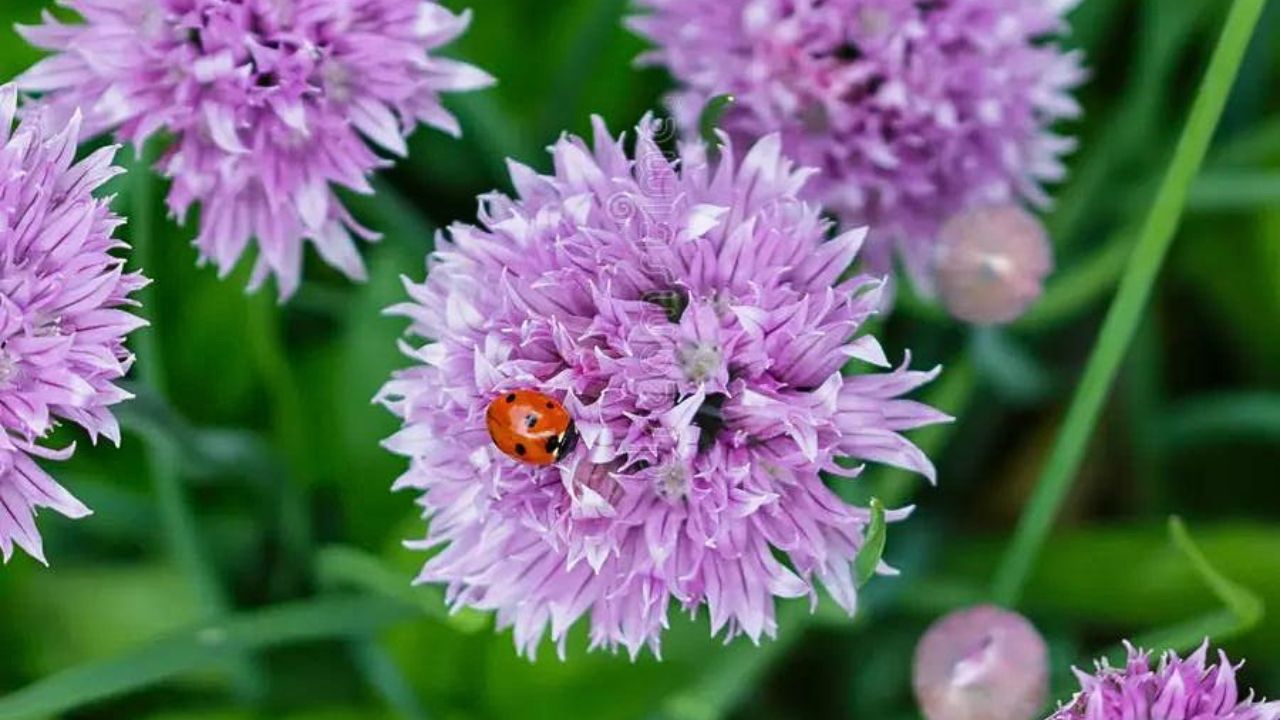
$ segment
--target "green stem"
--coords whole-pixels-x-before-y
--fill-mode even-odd
[[[1040,332],[1057,328],[1066,322],[1079,317],[1081,312],[1106,295],[1115,285],[1132,253],[1132,228],[1126,228],[1090,254],[1050,280],[1043,296],[1013,327],[1020,331]]]
[[[394,659],[372,638],[351,642],[351,653],[357,668],[387,705],[403,720],[427,720],[428,716],[414,692],[412,687],[396,665]]]
[[[195,519],[182,482],[181,447],[154,435],[146,440],[146,453],[164,535],[170,555],[189,583],[203,618],[215,618],[229,612],[230,603],[203,549]],[[150,168],[149,153],[143,148],[137,152],[130,173],[130,201],[129,228],[135,256],[144,270],[159,267],[161,257],[155,242],[154,223],[154,180]],[[159,398],[167,397],[167,380],[162,349],[160,328],[164,327],[155,286],[151,284],[141,292],[140,300],[149,313],[150,326],[134,335],[139,379]],[[261,690],[261,683],[252,667],[246,662],[239,662],[231,668],[237,694],[244,698],[257,697]]]
[[[724,659],[712,667],[687,689],[668,698],[657,715],[660,720],[721,720],[740,704],[746,695],[804,634],[808,609],[804,601],[792,601],[783,606],[778,618],[779,636],[759,647],[739,642]]]
[[[301,570],[309,566],[312,542],[311,521],[306,501],[305,482],[311,475],[312,454],[307,433],[306,410],[281,335],[278,307],[267,293],[259,293],[248,301],[248,339],[250,352],[270,401],[271,422],[276,440],[282,445],[290,472],[274,479],[283,553],[290,567]],[[293,592],[297,587],[289,587],[287,575],[280,575],[283,586],[276,589],[282,592]],[[302,581],[301,577],[295,576],[291,580]]]
[[[1261,206],[1280,206],[1280,172],[1272,170],[1225,170],[1205,173],[1194,183],[1188,205],[1192,210],[1203,211],[1253,210]]]
[[[1212,443],[1245,440],[1280,442],[1280,392],[1242,392],[1215,394],[1188,399],[1166,407],[1152,435],[1158,439],[1160,451],[1166,453],[1177,450],[1197,447]]]
[[[1181,623],[1145,634],[1134,641],[1135,646],[1156,651],[1168,649],[1183,652],[1201,644],[1208,637],[1219,643],[1238,636],[1257,626],[1264,614],[1264,604],[1256,594],[1228,578],[1217,569],[1194,541],[1182,520],[1175,516],[1169,518],[1168,527],[1171,542],[1184,555],[1200,578],[1222,604],[1223,608],[1200,615]],[[1117,661],[1125,656],[1124,648],[1116,648],[1106,656]]]
[[[1022,517],[1013,541],[997,573],[993,589],[997,601],[1009,606],[1016,605],[1078,469],[1109,390],[1137,328],[1182,215],[1190,187],[1203,162],[1253,32],[1266,0],[1235,0],[1172,161],[1135,248],[1067,416],[1053,452]]]

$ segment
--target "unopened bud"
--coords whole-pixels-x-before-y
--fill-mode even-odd
[[[1048,697],[1048,668],[1047,647],[1036,629],[1023,616],[992,606],[979,606],[950,614],[933,624],[922,638],[916,649],[913,673],[913,685],[918,703],[926,720],[1034,720]]]
[[[982,325],[1004,324],[1019,318],[1043,292],[1043,281],[1053,267],[1052,248],[1043,226],[1033,215],[1014,205],[981,207],[958,214],[946,223],[940,231],[935,263],[938,291],[943,303],[952,315],[967,322]]]

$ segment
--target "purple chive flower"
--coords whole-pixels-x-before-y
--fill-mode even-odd
[[[480,226],[457,225],[439,239],[424,284],[406,283],[411,300],[390,310],[412,320],[411,333],[428,342],[404,349],[418,364],[393,376],[379,399],[405,422],[386,447],[411,459],[396,488],[416,488],[430,530],[416,548],[436,549],[417,581],[445,583],[453,606],[496,611],[500,627],[513,626],[516,646],[531,657],[547,632],[563,652],[566,633],[579,617],[590,614],[592,647],[657,650],[671,601],[691,612],[706,604],[713,634],[774,636],[774,597],[815,596],[818,582],[851,614],[857,601],[852,565],[871,515],[841,500],[819,473],[845,483],[862,469],[837,458],[888,463],[934,478],[933,465],[899,432],[948,420],[945,415],[902,396],[934,378],[937,371],[865,370],[888,366],[878,341],[857,331],[879,305],[882,281],[863,276],[844,279],[866,233],[859,229],[828,239],[829,223],[796,196],[811,174],[782,157],[780,137],[768,135],[742,157],[709,166],[703,145],[685,145],[678,158],[665,156],[654,139],[664,128],[647,117],[638,127],[634,159],[596,118],[594,145],[566,136],[553,146],[554,173],[547,177],[510,162],[517,198],[494,193],[481,199]],[[519,388],[536,388],[561,400],[575,419],[581,442],[555,466],[529,466],[499,453],[486,433],[485,410],[493,398]],[[858,361],[858,374],[841,375],[849,360]]]
[[[406,155],[406,137],[419,122],[458,135],[458,122],[440,105],[440,93],[477,89],[493,83],[489,75],[469,65],[435,56],[432,52],[459,36],[469,24],[469,13],[457,15],[430,0],[116,0],[60,0],[84,18],[84,24],[65,24],[46,13],[42,25],[18,28],[29,43],[56,52],[18,78],[22,89],[44,93],[43,102],[60,111],[84,107],[86,137],[109,131],[138,147],[159,130],[174,136],[158,170],[173,181],[167,204],[179,219],[199,201],[200,227],[196,242],[202,261],[212,261],[223,276],[231,271],[253,237],[259,249],[250,287],[255,288],[274,275],[282,298],[292,295],[300,281],[304,242],[310,241],[324,260],[355,280],[366,276],[354,238],[376,240],[376,235],[358,225],[344,208],[334,189],[372,193],[368,180],[372,170],[389,165],[368,143],[400,157]]]
[[[1130,655],[1124,668],[1111,668],[1105,660],[1100,661],[1093,676],[1077,671],[1083,689],[1073,699],[1051,716],[1050,720],[1275,720],[1280,719],[1280,702],[1256,701],[1251,691],[1244,698],[1237,685],[1236,666],[1219,650],[1217,665],[1207,665],[1208,641],[1184,661],[1171,651],[1163,656],[1156,667],[1152,667],[1150,654],[1126,644]]]
[[[1048,696],[1048,651],[1044,640],[1032,624],[1019,614],[991,606],[979,606],[949,614],[932,625],[916,647],[912,686],[926,720],[1034,720]]]
[[[80,425],[95,443],[100,436],[119,444],[119,429],[109,407],[130,396],[113,383],[126,373],[134,359],[122,344],[126,335],[146,323],[122,308],[133,305],[128,295],[147,284],[140,274],[123,272],[124,260],[111,253],[127,247],[112,235],[122,221],[92,192],[120,171],[113,164],[116,147],[102,148],[77,164],[74,160],[80,120],[77,114],[67,125],[50,126],[44,113],[34,111],[13,129],[18,90],[11,84],[0,87],[0,491],[0,551],[7,562],[15,544],[43,563],[45,559],[34,516],[39,508],[48,508],[75,519],[90,513],[34,461],[70,458],[74,447],[48,448],[47,436],[60,421]]]
[[[1079,108],[1070,91],[1084,79],[1080,53],[1061,51],[1050,39],[1065,32],[1063,16],[1075,0],[638,0],[645,13],[629,19],[633,29],[657,44],[640,62],[667,66],[681,85],[669,102],[682,126],[693,129],[708,98],[729,92],[736,100],[723,117],[723,125],[734,138],[756,138],[771,132],[781,132],[785,151],[801,163],[821,170],[806,193],[849,224],[873,227],[865,261],[875,272],[888,272],[895,246],[918,285],[930,292],[933,250],[938,228],[947,219],[975,205],[1027,201],[1040,206],[1049,201],[1041,186],[1065,175],[1060,158],[1074,143],[1049,131],[1056,120],[1077,116]]]

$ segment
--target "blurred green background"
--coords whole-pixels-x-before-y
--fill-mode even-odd
[[[915,518],[890,529],[887,557],[904,575],[872,582],[857,620],[785,603],[779,640],[761,645],[707,639],[706,619],[674,615],[662,662],[588,653],[580,631],[563,663],[547,645],[535,664],[516,657],[510,636],[479,615],[446,616],[439,590],[407,586],[422,559],[399,544],[422,533],[412,496],[387,490],[404,463],[378,447],[397,423],[369,400],[391,371],[406,364],[395,348],[404,323],[379,312],[401,297],[400,274],[421,278],[435,227],[474,217],[476,193],[507,186],[502,159],[509,155],[546,169],[545,147],[564,129],[583,133],[593,112],[621,131],[659,102],[667,77],[630,66],[643,44],[621,29],[622,0],[473,0],[474,27],[451,51],[499,77],[497,89],[451,100],[467,132],[460,142],[424,130],[413,137],[411,158],[383,176],[378,197],[350,199],[357,217],[387,237],[367,251],[371,282],[354,286],[314,261],[296,301],[280,308],[271,292],[245,295],[246,271],[223,283],[196,265],[191,228],[176,227],[159,209],[164,187],[136,172],[117,185],[138,262],[155,281],[144,310],[154,326],[135,335],[137,400],[119,409],[127,431],[123,448],[81,446],[75,460],[52,471],[97,512],[79,523],[41,515],[51,571],[20,555],[0,572],[0,695],[38,684],[0,701],[0,717],[185,720],[400,718],[485,719],[913,718],[909,657],[927,623],[950,609],[981,601],[1051,446],[1157,182],[1166,167],[1229,3],[1219,0],[1083,0],[1070,43],[1086,49],[1093,77],[1081,94],[1088,115],[1071,129],[1083,141],[1049,222],[1060,270],[1042,304],[1025,321],[1002,331],[971,331],[908,296],[878,330],[891,356],[912,348],[919,366],[948,366],[930,399],[961,419],[950,428],[916,434],[940,465],[940,487],[886,472],[862,480],[858,495],[919,504]],[[1109,650],[1123,637],[1165,638],[1174,644],[1213,631],[1233,654],[1250,659],[1242,676],[1266,695],[1280,693],[1280,6],[1272,1],[1260,25],[1163,274],[1051,540],[1020,606],[1048,638],[1054,655],[1056,699],[1072,692],[1068,666]],[[0,9],[0,78],[12,77],[37,57],[11,31],[12,22],[35,19],[43,3],[9,0]],[[1209,567],[1171,541],[1166,520],[1181,515]],[[1216,594],[1207,579],[1217,572],[1238,584]]]

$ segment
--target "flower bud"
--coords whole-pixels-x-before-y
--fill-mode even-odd
[[[956,215],[942,227],[935,256],[935,264],[938,292],[948,311],[959,320],[981,325],[1003,324],[1018,319],[1043,292],[1043,281],[1053,267],[1052,249],[1044,228],[1034,216],[1014,205],[982,207]]]
[[[1046,701],[1048,690],[1048,662],[1046,645],[1036,629],[1022,616],[993,606],[980,606],[950,614],[933,624],[924,635],[916,649],[913,672],[913,687],[923,714],[927,720],[1033,720]]]

